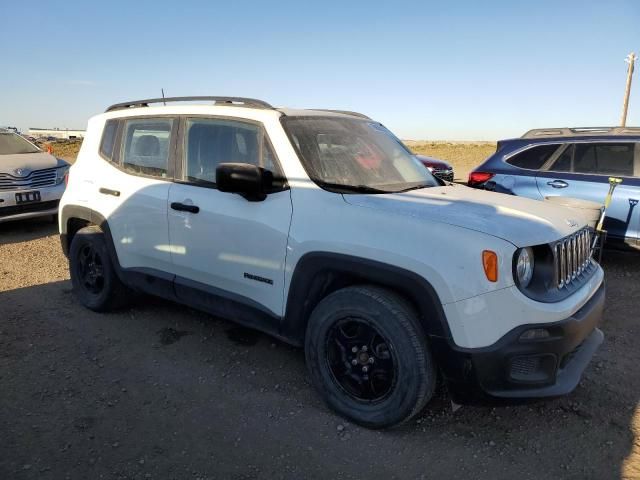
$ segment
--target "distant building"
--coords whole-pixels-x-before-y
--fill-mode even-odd
[[[38,138],[43,137],[53,137],[61,139],[69,139],[84,138],[85,134],[85,130],[59,129],[51,129],[33,128],[29,128],[28,135]]]

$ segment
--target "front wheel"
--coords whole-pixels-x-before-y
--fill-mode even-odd
[[[321,301],[312,313],[307,328],[305,342],[305,351],[308,368],[315,387],[325,398],[330,407],[340,414],[361,425],[372,428],[385,428],[407,421],[422,410],[433,395],[436,383],[436,371],[423,331],[413,308],[407,301],[395,293],[379,287],[357,286],[336,291]]]

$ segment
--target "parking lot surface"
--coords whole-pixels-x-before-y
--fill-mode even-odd
[[[131,308],[114,314],[97,314],[80,307],[72,296],[66,260],[61,251],[54,224],[35,221],[0,224],[0,479],[170,478],[233,479],[289,478],[403,478],[582,479],[640,478],[640,349],[637,344],[640,327],[640,255],[606,252],[607,304],[603,326],[606,338],[576,391],[567,397],[515,406],[463,407],[454,412],[442,390],[419,418],[391,431],[372,431],[352,425],[330,412],[309,384],[302,352],[268,337],[184,307],[148,297],[139,297]]]

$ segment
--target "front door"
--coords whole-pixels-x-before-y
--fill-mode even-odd
[[[276,328],[277,318],[283,314],[284,269],[289,227],[292,213],[290,191],[285,189],[268,195],[264,201],[250,201],[237,194],[221,192],[215,188],[215,175],[217,164],[230,162],[256,164],[272,171],[276,177],[283,178],[263,127],[258,123],[215,118],[196,117],[184,119],[182,124],[183,140],[177,151],[181,152],[181,181],[173,184],[169,193],[169,224],[172,260],[176,277],[176,293],[185,301],[221,315],[249,323],[261,322],[261,314],[272,319]]]

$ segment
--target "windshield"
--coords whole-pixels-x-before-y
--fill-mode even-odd
[[[377,193],[391,193],[441,185],[392,133],[379,123],[367,120],[337,117],[282,117],[283,125],[300,156],[304,167],[311,179],[323,188],[335,192]]]
[[[35,153],[39,152],[40,150],[29,142],[17,134],[6,132],[0,132],[0,155],[20,154]]]

